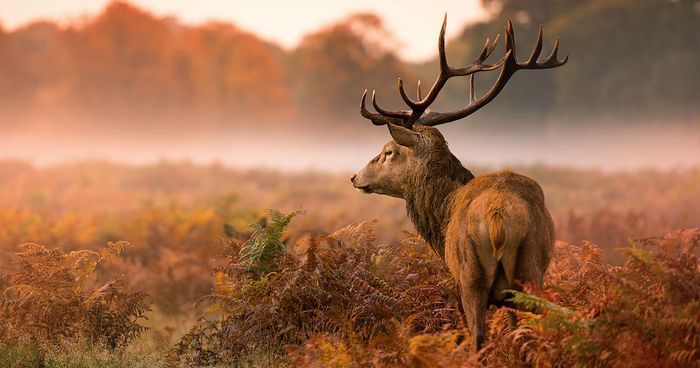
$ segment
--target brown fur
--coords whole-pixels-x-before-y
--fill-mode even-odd
[[[446,141],[436,128],[417,126],[412,130],[390,125],[390,131],[394,140],[386,144],[382,152],[352,178],[354,186],[368,193],[379,193],[405,199],[409,216],[417,230],[446,263],[451,273],[460,286],[462,306],[476,349],[483,343],[485,328],[485,316],[489,303],[501,304],[504,298],[503,290],[520,288],[519,283],[530,282],[540,286],[553,249],[554,231],[552,220],[545,206],[543,192],[535,181],[510,171],[502,171],[476,177],[449,151]]]

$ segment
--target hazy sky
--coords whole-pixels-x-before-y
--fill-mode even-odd
[[[159,15],[173,15],[187,23],[198,23],[213,19],[229,21],[266,39],[274,41],[288,47],[294,46],[305,34],[355,11],[371,11],[380,15],[401,44],[400,52],[406,59],[417,60],[428,58],[436,52],[436,40],[443,14],[447,11],[449,18],[448,37],[457,35],[465,24],[487,16],[478,0],[306,0],[133,0],[129,1]],[[46,18],[63,22],[100,12],[111,0],[0,0],[0,21],[4,27],[11,29],[38,18]]]

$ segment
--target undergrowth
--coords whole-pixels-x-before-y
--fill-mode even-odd
[[[99,279],[97,272],[101,266],[114,260],[128,244],[124,242],[115,242],[97,251],[81,250],[66,252],[31,243],[20,246],[15,255],[16,272],[5,275],[2,296],[0,300],[0,363],[4,366],[52,366],[53,362],[58,366],[67,366],[60,361],[77,359],[68,366],[95,366],[86,362],[113,359],[110,353],[97,353],[122,351],[145,329],[141,323],[150,307],[145,294],[129,290],[123,278],[104,281]],[[90,359],[91,351],[97,355]],[[78,351],[86,352],[82,356]],[[113,358],[118,361],[124,358]]]
[[[299,212],[285,214],[271,211],[267,225],[252,229],[249,240],[225,239],[225,260],[214,272],[215,289],[196,303],[208,311],[199,321],[168,351],[144,351],[144,317],[149,308],[145,293],[131,291],[125,278],[111,278],[101,271],[120,256],[127,243],[112,243],[98,251],[80,250],[66,252],[31,243],[21,246],[15,254],[15,269],[2,277],[0,307],[0,367],[149,367],[153,366],[312,367],[513,367],[697,367],[700,356],[700,229],[679,230],[658,238],[636,239],[620,251],[627,259],[620,267],[604,263],[601,249],[588,241],[575,246],[558,241],[542,290],[525,285],[524,292],[513,292],[511,301],[519,306],[518,310],[490,308],[488,338],[482,350],[472,355],[459,308],[457,287],[441,261],[419,237],[409,233],[401,244],[377,244],[374,233],[375,220],[351,225],[330,234],[303,236],[297,242],[285,244],[285,229]]]
[[[521,307],[517,310],[490,308],[488,341],[480,352],[472,355],[457,303],[457,288],[441,262],[417,236],[411,235],[400,245],[375,244],[372,233],[373,221],[343,228],[332,235],[312,237],[303,244],[304,253],[292,252],[295,246],[274,247],[274,263],[256,268],[247,267],[244,242],[228,242],[228,265],[216,271],[216,290],[202,301],[209,305],[209,316],[200,320],[172,351],[171,362],[181,366],[224,364],[250,366],[251,357],[264,353],[276,365],[303,367],[454,367],[474,366],[599,367],[695,367],[700,357],[700,264],[698,260],[700,229],[681,230],[662,237],[636,240],[622,251],[628,259],[621,267],[603,263],[601,249],[586,241],[579,246],[558,242],[541,291],[526,286],[525,292],[514,292],[512,301]],[[517,315],[517,324],[513,325],[509,311]]]
[[[400,341],[392,341],[392,336],[399,334],[406,336],[425,333],[435,333],[459,326],[459,315],[455,312],[456,286],[445,272],[440,260],[428,253],[423,243],[414,235],[399,245],[375,245],[372,230],[375,222],[371,221],[342,229],[328,236],[308,238],[304,254],[295,256],[284,248],[276,247],[276,264],[254,269],[248,268],[246,244],[233,240],[228,243],[228,265],[216,271],[216,290],[204,300],[220,318],[203,319],[181,341],[175,350],[177,361],[182,365],[202,365],[236,361],[261,349],[287,355],[289,347],[302,347],[305,343],[326,335],[348,342],[367,342],[364,355],[388,364],[403,363],[404,356],[391,350],[401,348]],[[278,225],[283,217],[273,218],[270,226]]]

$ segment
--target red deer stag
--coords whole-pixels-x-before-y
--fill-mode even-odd
[[[501,60],[492,65],[485,62],[496,46],[499,36],[491,43],[487,39],[480,55],[474,62],[462,69],[448,66],[445,50],[446,17],[440,33],[438,45],[440,72],[430,91],[423,98],[418,84],[417,101],[407,96],[400,77],[398,83],[399,94],[411,110],[389,111],[378,106],[373,92],[372,103],[376,112],[369,111],[365,105],[367,91],[362,95],[361,114],[375,125],[387,125],[393,139],[364,168],[351,178],[354,187],[366,193],[376,193],[405,199],[408,214],[417,230],[439,256],[443,258],[460,288],[462,305],[475,349],[480,349],[485,337],[485,315],[489,304],[503,305],[505,289],[519,289],[522,282],[531,282],[541,287],[544,272],[549,263],[554,240],[553,222],[545,206],[543,193],[539,185],[530,178],[508,171],[501,171],[476,177],[451,153],[443,136],[434,126],[458,120],[472,114],[495,98],[517,70],[525,69],[548,69],[564,65],[569,56],[560,61],[557,57],[559,38],[555,43],[551,54],[542,61],[538,61],[542,48],[542,27],[530,57],[525,62],[517,60],[512,23],[508,20],[505,30],[505,53]],[[452,112],[438,112],[428,110],[449,78],[470,75],[468,104],[462,109]],[[474,96],[474,73],[501,70],[491,89],[481,98]]]

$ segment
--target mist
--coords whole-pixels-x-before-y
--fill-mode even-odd
[[[404,60],[391,34],[397,30],[375,13],[350,14],[306,34],[295,48],[285,48],[229,23],[188,24],[126,2],[112,2],[99,13],[68,24],[40,20],[12,30],[0,29],[0,158],[25,160],[40,166],[95,159],[141,165],[163,160],[202,163],[216,162],[235,168],[268,168],[273,170],[352,172],[363,166],[389,138],[385,128],[375,127],[359,115],[359,100],[364,89],[376,90],[380,106],[394,110],[407,108],[395,88],[399,76],[412,88],[419,79],[430,85],[439,69],[436,58],[423,63]],[[481,50],[483,40],[502,32],[505,20],[516,13],[515,28],[520,59],[534,43],[538,24],[545,25],[543,56],[549,53],[555,36],[561,36],[560,58],[569,53],[569,63],[557,69],[519,72],[493,101],[471,117],[440,127],[453,151],[465,164],[493,168],[538,165],[606,170],[668,169],[698,166],[700,159],[700,120],[698,72],[700,10],[686,2],[656,4],[628,1],[589,8],[574,0],[543,5],[541,10],[524,9],[520,2],[503,1],[499,13],[463,28],[446,46],[450,66],[466,66]],[[452,78],[430,108],[438,112],[462,109],[467,97],[466,78]],[[484,72],[475,77],[478,97],[491,87],[496,73]],[[501,44],[487,62],[495,62],[503,51]],[[459,25],[450,23],[449,32],[459,31]],[[618,19],[621,11],[631,14],[628,18]]]
[[[14,131],[4,135],[3,143],[0,147],[0,159],[17,159],[30,162],[38,166],[48,166],[76,161],[103,160],[119,163],[143,165],[161,161],[185,161],[201,164],[218,163],[235,168],[263,168],[284,171],[301,171],[312,170],[344,173],[356,171],[377,154],[390,137],[385,127],[376,127],[358,116],[357,120],[344,124],[327,121],[310,124],[305,128],[290,128],[298,124],[280,123],[281,128],[267,127],[256,129],[256,121],[241,122],[237,128],[215,130],[191,128],[184,132],[165,129],[158,131],[119,130],[43,131],[36,129]],[[646,124],[633,129],[623,126],[600,128],[600,124],[570,123],[538,130],[514,129],[499,129],[497,122],[490,122],[495,127],[489,128],[479,124],[478,129],[470,129],[467,120],[440,127],[454,154],[467,166],[488,167],[494,169],[516,166],[541,165],[610,171],[651,168],[662,170],[687,168],[700,165],[700,130],[691,125],[677,125]],[[106,123],[99,125],[119,127],[119,123]]]

